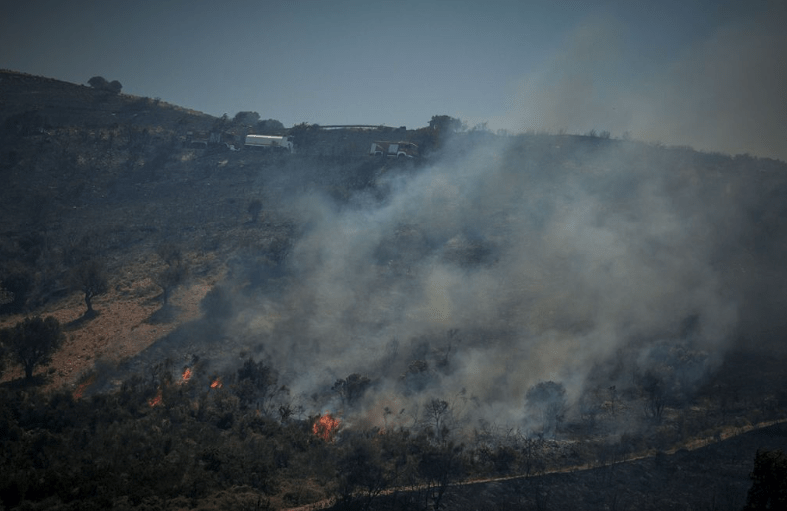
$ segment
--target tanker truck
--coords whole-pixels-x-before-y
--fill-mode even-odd
[[[292,154],[295,152],[293,143],[290,137],[286,136],[251,135],[247,135],[244,143],[244,147],[250,149],[261,149],[282,151],[286,151]]]

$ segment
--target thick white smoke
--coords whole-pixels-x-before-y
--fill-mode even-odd
[[[679,324],[694,316],[698,324],[688,340],[694,349],[711,350],[724,346],[735,323],[735,304],[723,295],[713,256],[721,235],[715,225],[725,217],[719,210],[682,193],[683,179],[642,165],[643,145],[609,144],[565,138],[565,148],[557,137],[528,145],[527,139],[479,146],[459,157],[466,143],[457,139],[438,163],[414,172],[391,172],[377,186],[389,190],[385,200],[361,194],[343,206],[318,193],[293,197],[290,210],[303,228],[288,258],[288,283],[281,292],[240,315],[235,328],[264,343],[275,367],[281,368],[296,395],[328,394],[333,381],[358,372],[373,381],[361,408],[381,421],[383,407],[415,410],[424,399],[460,397],[477,417],[512,423],[522,420],[525,391],[545,379],[563,382],[572,401],[578,398],[591,368],[610,359],[634,339],[679,340]]]

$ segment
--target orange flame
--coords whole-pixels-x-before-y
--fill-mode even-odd
[[[73,398],[77,400],[81,399],[86,389],[94,382],[96,378],[96,373],[92,373],[88,378],[78,385],[72,394]]]
[[[210,388],[221,388],[223,385],[220,379],[218,378],[217,378],[211,383]]]
[[[155,397],[149,400],[148,403],[150,407],[154,407],[162,404],[162,398],[163,400],[162,391],[160,387]]]
[[[326,441],[332,441],[340,425],[340,420],[333,417],[330,414],[326,414],[319,417],[314,423],[312,428],[314,434]]]
[[[188,382],[192,375],[192,371],[191,369],[187,367],[184,371],[182,375],[182,383],[184,383]]]

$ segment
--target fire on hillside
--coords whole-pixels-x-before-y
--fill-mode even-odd
[[[313,433],[327,442],[333,441],[340,425],[340,420],[333,417],[330,413],[326,413],[317,417],[312,427]]]

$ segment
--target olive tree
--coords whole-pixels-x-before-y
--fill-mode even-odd
[[[11,356],[15,360],[24,367],[25,376],[28,380],[32,378],[34,368],[39,365],[46,365],[51,362],[52,354],[62,344],[64,337],[58,320],[53,317],[34,317],[28,318],[12,327],[0,330],[0,338]]]
[[[109,82],[104,78],[100,76],[95,76],[88,79],[88,84],[94,89],[112,93],[115,94],[119,94],[122,89],[122,85],[119,81],[115,80]]]
[[[154,282],[161,287],[162,291],[161,299],[165,307],[168,304],[169,296],[172,290],[184,282],[188,275],[188,265],[183,256],[182,250],[176,245],[170,243],[166,243],[158,247],[157,253],[161,259],[165,262],[166,266],[154,276]]]
[[[96,315],[92,305],[92,299],[97,296],[106,293],[108,289],[108,282],[105,269],[103,265],[100,261],[93,259],[94,260],[85,261],[72,270],[70,279],[72,288],[80,291],[84,294],[84,298],[87,309],[84,314],[85,317],[90,317]]]
[[[234,116],[233,121],[234,123],[246,125],[253,125],[259,121],[260,117],[259,113],[252,111],[240,111]]]

